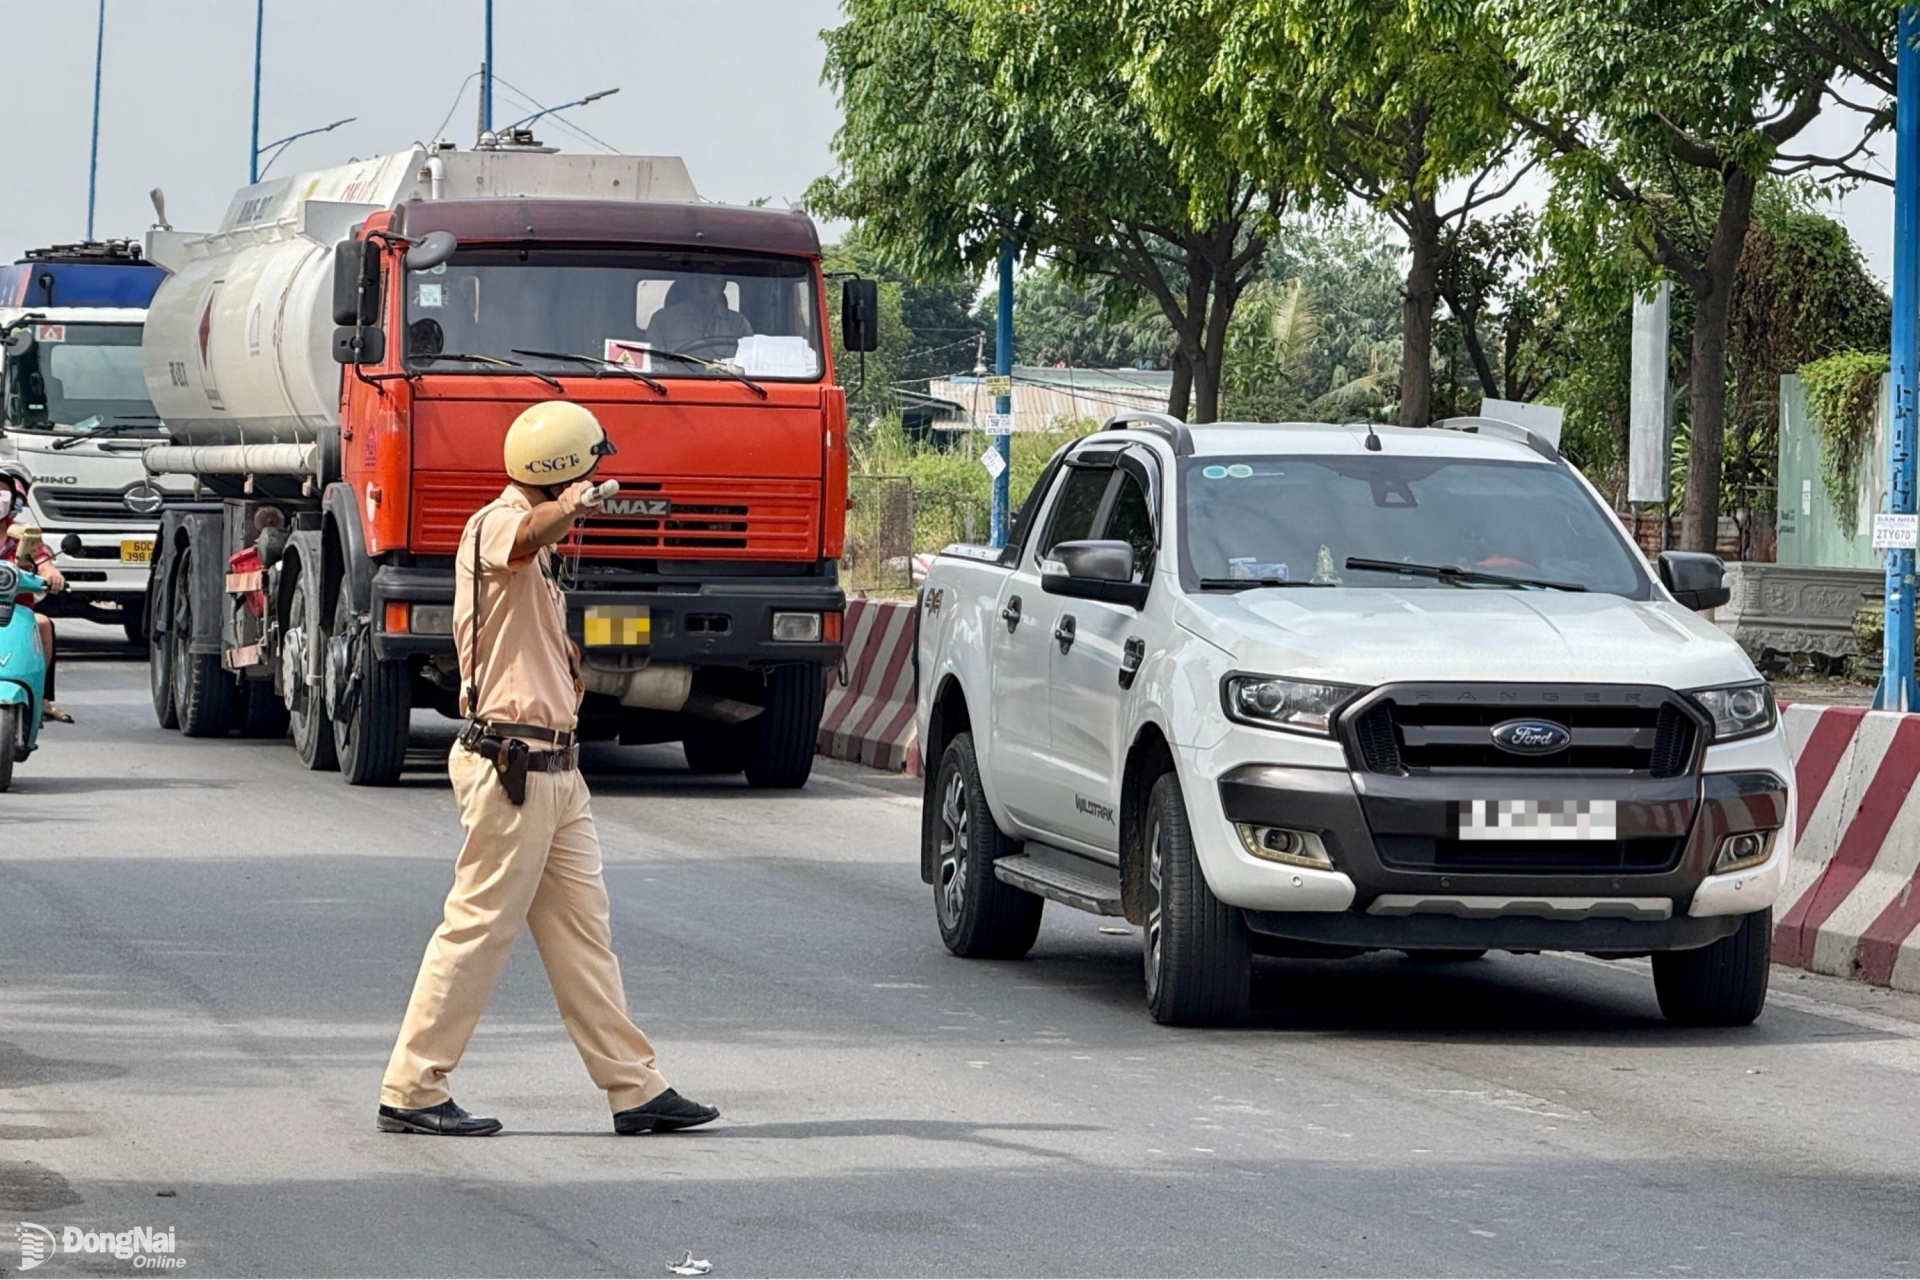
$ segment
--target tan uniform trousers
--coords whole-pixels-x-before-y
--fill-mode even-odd
[[[564,1023],[595,1084],[605,1091],[615,1113],[643,1104],[667,1089],[650,1043],[628,1015],[618,961],[611,947],[609,905],[587,786],[578,771],[529,773],[525,805],[513,806],[486,759],[455,744],[448,767],[466,832],[442,923],[430,939],[382,1087],[381,1102],[397,1108],[429,1108],[449,1099],[447,1077],[457,1066],[525,922],[531,929]]]

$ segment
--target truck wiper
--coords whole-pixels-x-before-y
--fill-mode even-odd
[[[573,362],[587,365],[595,369],[594,377],[600,377],[608,370],[640,380],[661,396],[666,396],[670,393],[665,385],[637,368],[590,355],[521,349],[515,348],[512,353],[533,358]]]
[[[1282,588],[1329,587],[1336,584],[1265,577],[1261,578],[1202,578],[1198,585],[1205,590],[1239,590],[1255,588],[1274,587]]]
[[[149,431],[162,420],[156,415],[137,418],[131,417],[95,428],[83,434],[70,435],[52,444],[51,450],[66,450],[92,439],[134,431]]]
[[[731,378],[745,385],[763,399],[769,397],[766,389],[743,373],[724,363],[708,360],[685,353],[647,346],[647,351],[652,355],[675,359],[698,366]]]
[[[1585,592],[1589,589],[1582,585],[1552,580],[1520,577],[1462,568],[1455,566],[1412,563],[1353,557],[1349,557],[1344,564],[1347,569],[1396,573],[1433,578],[1445,584],[1460,586],[1475,583],[1524,588],[1528,587],[1573,592]]]
[[[563,393],[565,389],[562,383],[548,375],[528,368],[519,362],[491,356],[457,353],[438,353],[431,355],[417,355],[411,358],[420,361],[453,361],[520,370],[524,376],[535,378]]]

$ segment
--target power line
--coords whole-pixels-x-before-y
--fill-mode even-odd
[[[461,81],[453,101],[443,119],[433,132],[428,135],[427,142],[429,146],[438,141],[444,134],[445,129],[458,109],[468,85],[481,74],[477,71],[470,74]]]
[[[621,154],[618,148],[561,116],[556,114],[545,117],[561,127],[598,145],[611,154]],[[548,111],[546,104],[540,102],[531,95],[506,81],[496,73],[494,80],[537,111]]]

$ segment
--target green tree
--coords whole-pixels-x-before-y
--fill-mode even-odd
[[[1019,360],[1024,364],[1116,368],[1137,367],[1168,368],[1174,352],[1175,338],[1157,304],[1113,280],[1097,278],[1085,284],[1076,283],[1066,272],[1049,264],[1019,276],[1015,283],[1014,322]],[[987,336],[982,351],[987,362],[993,360],[997,299],[990,293],[979,300],[973,316],[973,324]]]
[[[1258,268],[1272,195],[1221,153],[1201,182],[1187,177],[1149,127],[1120,74],[1120,32],[1091,11],[1061,0],[848,0],[846,24],[827,32],[826,77],[838,90],[845,119],[834,141],[840,172],[813,185],[807,203],[818,212],[859,220],[876,245],[919,273],[986,268],[1004,237],[1013,237],[1028,257],[1049,259],[1076,282],[1106,278],[1157,303],[1176,338],[1170,411],[1204,421],[1216,417],[1227,330],[1240,295]]]
[[[1547,224],[1562,257],[1588,256],[1617,225],[1653,269],[1674,279],[1692,312],[1688,420],[1691,442],[1682,514],[1682,546],[1712,550],[1720,507],[1726,417],[1729,322],[1736,276],[1761,179],[1771,170],[1832,169],[1848,158],[1783,155],[1782,149],[1803,132],[1831,96],[1842,62],[1822,41],[1843,30],[1869,49],[1885,49],[1892,36],[1893,6],[1792,0],[1494,0],[1524,78],[1511,106],[1552,160],[1555,205]]]

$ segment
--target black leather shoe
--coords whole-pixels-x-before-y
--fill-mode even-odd
[[[663,1093],[641,1106],[616,1113],[613,1118],[616,1133],[623,1135],[673,1131],[699,1126],[718,1118],[719,1109],[693,1102],[681,1096],[670,1087]]]
[[[503,1126],[497,1118],[473,1116],[450,1099],[435,1107],[415,1109],[394,1108],[383,1104],[377,1108],[377,1128],[383,1132],[465,1137],[488,1136],[499,1132]]]

